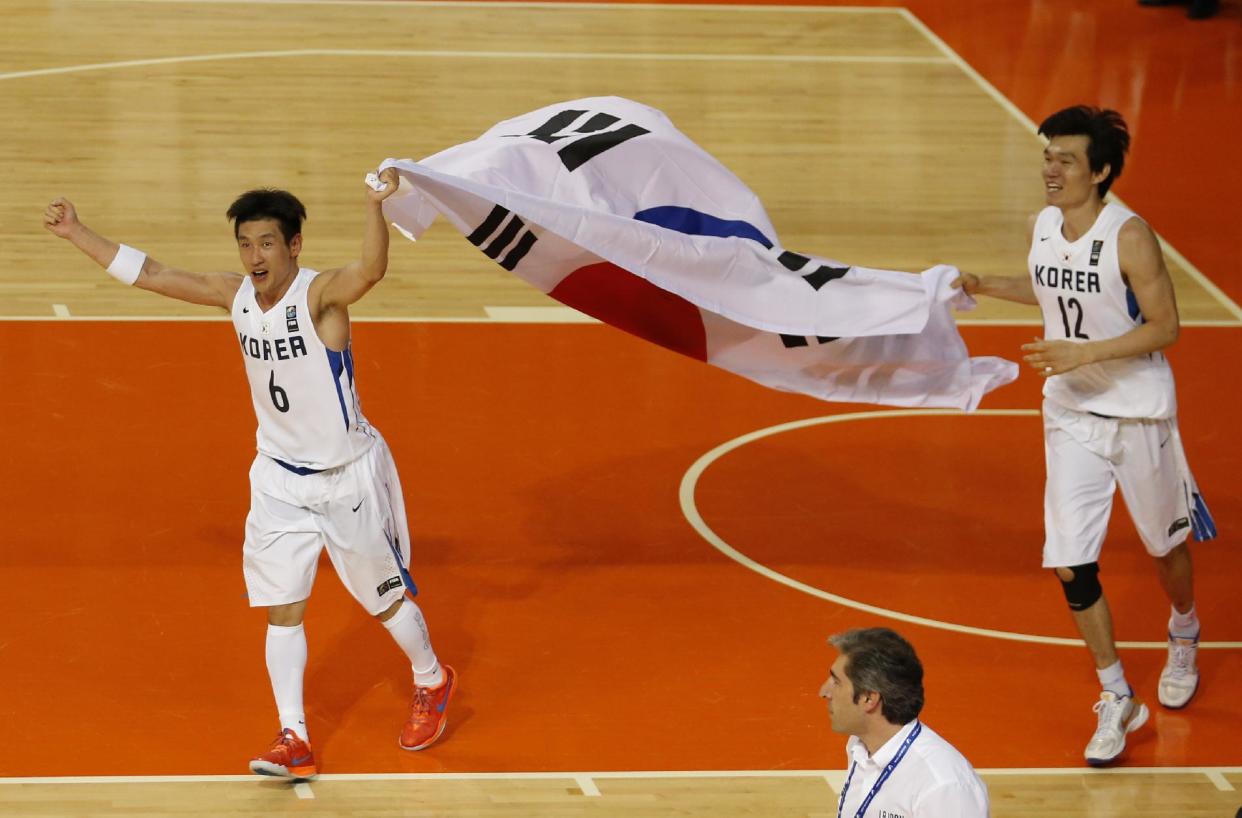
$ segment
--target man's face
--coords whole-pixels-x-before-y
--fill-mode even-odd
[[[1044,151],[1043,169],[1042,173],[1045,189],[1046,204],[1063,208],[1073,207],[1087,202],[1095,193],[1095,185],[1107,177],[1110,170],[1107,165],[1098,173],[1091,172],[1087,155],[1089,137],[1082,135],[1054,136]]]
[[[265,296],[281,293],[298,269],[297,258],[300,252],[301,238],[300,234],[294,236],[292,241],[286,242],[277,221],[272,218],[243,222],[238,225],[237,239],[240,258],[247,274],[251,277],[256,292]]]
[[[860,733],[864,723],[866,697],[860,697],[858,703],[854,702],[854,687],[846,673],[848,658],[843,654],[838,656],[831,667],[829,677],[820,688],[819,695],[826,700],[833,731],[841,734],[856,735]]]

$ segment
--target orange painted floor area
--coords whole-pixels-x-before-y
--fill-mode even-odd
[[[446,742],[422,754],[403,753],[395,744],[409,692],[408,669],[381,627],[354,605],[325,560],[307,618],[309,723],[323,772],[840,768],[844,748],[814,694],[833,657],[824,637],[845,627],[892,623],[784,588],[724,558],[693,531],[678,509],[678,484],[696,458],[740,434],[791,420],[862,409],[777,393],[602,327],[463,324],[360,324],[354,331],[362,405],[395,449],[412,515],[416,578],[438,653],[462,673]],[[239,360],[225,323],[0,323],[0,421],[7,430],[0,511],[0,668],[0,775],[237,774],[277,730],[263,659],[264,616],[246,607],[239,559],[254,422]],[[860,601],[961,624],[1069,636],[1069,617],[1055,583],[1038,569],[1042,463],[1038,422],[1032,417],[932,417],[859,421],[785,433],[736,450],[708,469],[699,485],[698,508],[720,535],[753,558],[814,585]],[[1007,642],[903,624],[929,671],[927,720],[980,767],[1074,766],[1094,723],[1095,679],[1084,649]],[[1206,640],[1240,640],[1237,460],[1240,436],[1222,386],[1242,380],[1238,329],[1186,330],[1174,353],[1188,453],[1223,535],[1195,551]],[[1131,765],[1237,765],[1242,650],[1204,651],[1202,692],[1182,714],[1158,712],[1128,751]],[[1168,610],[1120,509],[1103,568],[1121,639],[1159,640]],[[1030,328],[964,329],[975,354],[1012,354]],[[1039,385],[1027,375],[985,401],[985,408],[1035,408]],[[1131,678],[1151,697],[1162,657],[1156,650],[1124,651]],[[91,735],[92,752],[66,751]]]

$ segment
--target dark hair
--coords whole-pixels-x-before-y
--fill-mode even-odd
[[[302,221],[307,218],[304,205],[292,194],[283,190],[266,188],[247,191],[237,198],[228,209],[226,215],[234,224],[235,238],[239,236],[240,225],[245,222],[267,219],[275,220],[279,224],[284,240],[288,243],[301,232]]]
[[[1083,135],[1088,137],[1087,155],[1090,169],[1094,173],[1101,172],[1106,164],[1110,167],[1110,174],[1097,185],[1101,199],[1106,195],[1114,180],[1121,175],[1130,142],[1128,128],[1122,116],[1117,111],[1082,105],[1078,105],[1054,113],[1042,122],[1038,132],[1049,139],[1059,136]]]
[[[892,724],[905,724],[917,718],[924,705],[923,668],[911,644],[894,631],[886,628],[870,628],[849,630],[829,637],[829,642],[847,658],[845,673],[854,687],[854,703],[863,693],[874,692],[881,696],[881,714]]]

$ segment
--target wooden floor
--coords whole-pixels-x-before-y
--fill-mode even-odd
[[[742,177],[767,205],[785,246],[856,264],[914,271],[944,262],[982,273],[1023,272],[1029,214],[1041,207],[1040,143],[1029,123],[1006,108],[908,14],[895,9],[613,6],[546,7],[392,3],[256,4],[130,0],[10,0],[0,64],[0,108],[22,112],[0,123],[0,143],[8,148],[6,194],[0,198],[0,316],[70,316],[203,315],[201,308],[125,291],[73,264],[36,226],[45,200],[61,194],[78,203],[83,220],[166,261],[194,269],[236,269],[223,210],[239,191],[261,184],[292,189],[308,206],[304,263],[317,268],[337,266],[357,254],[362,176],[386,157],[421,157],[470,139],[498,120],[560,100],[606,92],[632,97],[667,111],[677,125]],[[443,221],[417,246],[399,246],[386,285],[353,310],[366,317],[485,317],[485,307],[549,306],[551,301],[482,257]],[[1185,321],[1238,322],[1242,310],[1218,298],[1175,252],[1169,256]],[[990,301],[969,318],[1035,321],[1035,308]],[[253,34],[279,24],[279,37]]]
[[[1233,816],[1242,789],[1242,615],[1237,607],[1236,482],[1242,239],[1242,174],[1239,9],[1200,25],[1123,0],[1035,0],[983,6],[962,0],[914,0],[899,8],[183,0],[7,0],[0,32],[0,111],[0,219],[0,422],[16,432],[0,464],[0,815],[834,816],[844,754],[814,694],[830,659],[824,636],[857,625],[896,625],[913,639],[928,668],[928,720],[984,771],[996,818]],[[1073,633],[1058,592],[1035,568],[1039,539],[1039,424],[1028,415],[894,418],[810,428],[745,447],[706,473],[695,497],[715,531],[759,562],[801,582],[936,624],[909,624],[789,590],[724,559],[687,525],[676,491],[689,465],[718,444],[789,420],[862,410],[773,393],[598,326],[504,324],[573,317],[484,258],[443,222],[416,245],[395,240],[390,275],[355,311],[361,398],[397,453],[414,522],[416,576],[438,651],[464,674],[447,742],[424,754],[398,753],[392,726],[409,691],[385,638],[323,570],[309,616],[308,716],[325,776],[298,788],[236,775],[274,726],[261,658],[261,615],[246,609],[236,558],[253,427],[224,327],[119,318],[224,318],[119,286],[38,226],[47,199],[68,195],[89,224],[167,261],[198,269],[237,269],[225,208],[238,191],[263,184],[292,188],[309,206],[304,263],[329,267],[357,254],[362,175],[387,156],[423,156],[473,137],[498,120],[552,101],[607,92],[656,105],[760,194],[786,246],[859,264],[913,270],[944,262],[980,272],[1022,272],[1027,214],[1040,207],[1039,144],[1028,119],[1085,99],[1121,108],[1135,127],[1135,151],[1116,192],[1164,234],[1186,330],[1174,353],[1187,449],[1224,536],[1196,553],[1201,614],[1211,626],[1203,692],[1184,713],[1158,712],[1116,771],[1079,769],[1096,684],[1081,649],[1057,644]],[[1153,688],[1164,614],[1150,568],[1119,507],[1110,536],[1108,586],[1130,676]],[[967,316],[971,351],[1014,357],[1037,314],[992,303]],[[1025,376],[984,406],[1028,411],[1038,406],[1038,384]],[[969,634],[955,625],[1041,636],[1032,643]]]
[[[748,777],[715,775],[549,776],[515,778],[435,776],[399,779],[328,776],[311,784],[289,785],[278,782],[249,780],[171,781],[160,783],[53,783],[0,787],[0,814],[35,816],[235,815],[243,818],[271,816],[474,816],[478,818],[512,818],[516,816],[586,816],[590,818],[716,818],[720,816],[759,818],[829,818],[835,814],[835,793],[841,786],[840,774],[826,776],[810,772]],[[993,815],[1002,818],[1091,815],[1100,818],[1229,818],[1238,807],[1237,791],[1223,791],[1202,773],[1077,771],[1055,776],[982,771],[990,792]],[[1229,787],[1242,787],[1242,769],[1215,776]]]

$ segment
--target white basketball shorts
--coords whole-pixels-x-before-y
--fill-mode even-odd
[[[341,467],[306,475],[295,474],[264,454],[258,454],[250,470],[251,508],[246,522],[243,552],[243,568],[250,606],[263,607],[297,602],[310,597],[321,551],[325,546],[332,564],[348,590],[371,615],[382,613],[408,590],[417,593],[407,569],[410,553],[408,527],[400,484],[390,450],[380,436],[363,456]]]
[[[1192,526],[1192,515],[1198,496],[1186,462],[1175,418],[1160,420],[1106,418],[1066,408],[1046,399],[1043,404],[1046,467],[1044,567],[1069,567],[1098,561],[1107,529],[1115,490],[1119,487],[1137,531],[1150,556],[1161,557],[1186,540]]]

